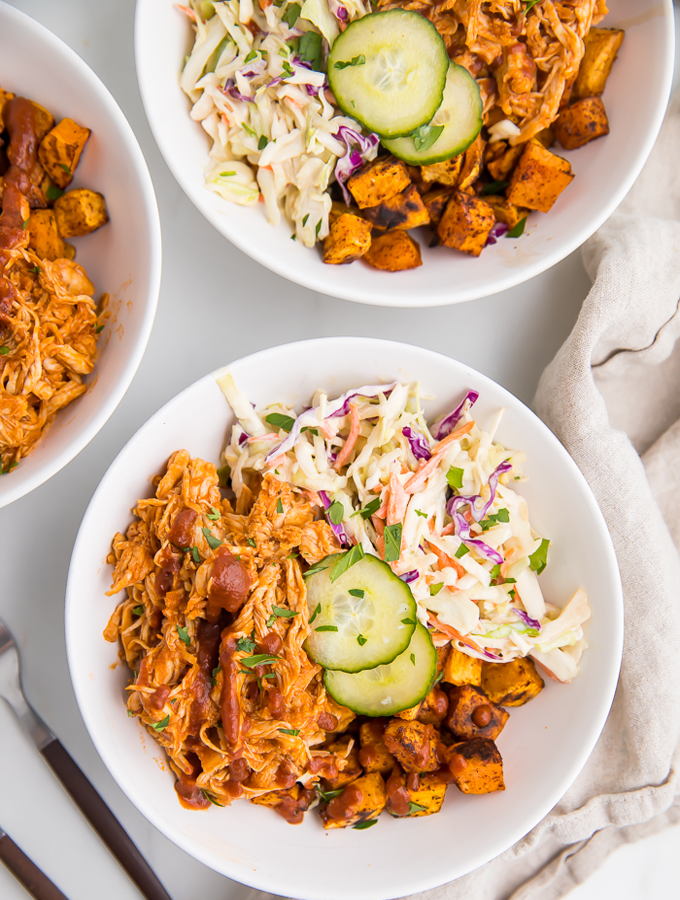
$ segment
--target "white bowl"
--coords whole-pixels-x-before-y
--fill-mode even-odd
[[[508,289],[548,269],[581,245],[613,212],[633,184],[651,150],[662,121],[672,83],[674,27],[672,0],[612,0],[604,25],[625,27],[627,35],[610,77],[604,97],[611,124],[611,134],[574,152],[556,151],[570,160],[577,177],[548,214],[532,214],[525,236],[517,240],[502,239],[476,259],[445,248],[428,249],[422,240],[423,267],[396,275],[378,271],[360,262],[344,266],[324,266],[319,253],[290,240],[291,226],[285,222],[275,229],[267,224],[262,207],[246,208],[230,203],[204,187],[204,168],[208,161],[209,141],[201,126],[189,118],[190,102],[178,86],[179,71],[192,43],[189,22],[171,0],[138,0],[135,27],[136,65],[141,92],[150,125],[165,160],[188,197],[215,228],[256,261],[292,281],[325,294],[369,304],[403,307],[437,306],[467,301]]]
[[[153,325],[160,283],[161,259],[160,226],[154,192],[144,157],[127,120],[106,87],[77,54],[42,25],[0,1],[0,86],[42,104],[58,118],[68,116],[93,130],[72,184],[101,192],[105,197],[111,222],[93,234],[72,240],[77,249],[76,261],[84,266],[96,289],[96,297],[108,291],[113,315],[99,338],[100,357],[88,381],[91,389],[62,411],[37,447],[9,474],[0,479],[0,508],[39,486],[74,458],[104,425],[124,395],[141,361]]]
[[[354,386],[378,381],[417,380],[437,398],[425,407],[429,416],[449,410],[469,387],[481,392],[475,411],[478,421],[489,424],[500,406],[507,409],[497,436],[505,445],[526,450],[528,483],[522,486],[535,527],[551,539],[550,564],[541,580],[547,597],[562,606],[578,586],[586,588],[594,613],[585,633],[590,644],[579,677],[569,686],[552,683],[528,706],[511,710],[511,718],[498,742],[504,761],[507,791],[483,796],[462,795],[452,786],[438,816],[396,821],[385,814],[371,831],[340,830],[326,833],[315,813],[293,828],[275,814],[244,801],[198,814],[181,808],[164,754],[138,722],[127,717],[123,694],[129,673],[118,661],[118,646],[104,642],[101,634],[119,598],[106,598],[112,571],[105,561],[114,534],[127,528],[136,499],[152,495],[151,480],[177,448],[217,463],[233,417],[212,373],[171,400],[143,426],[120,453],[100,483],[81,524],[69,570],[66,609],[66,642],[71,675],[83,718],[102,759],[133,804],[172,841],[204,864],[238,881],[277,894],[310,900],[384,900],[428,889],[465,874],[494,857],[528,832],[564,794],[586,761],[605,722],[615,690],[622,649],[622,596],[614,551],[600,510],[580,471],[548,428],[516,398],[481,374],[460,363],[425,349],[376,339],[326,338],[281,346],[257,353],[228,366],[238,385],[256,405],[282,399],[303,409],[317,386],[338,394]]]

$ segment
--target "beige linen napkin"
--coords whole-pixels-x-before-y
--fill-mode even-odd
[[[594,752],[573,786],[545,819],[503,855],[461,879],[417,896],[422,900],[555,900],[586,879],[616,847],[649,835],[680,820],[680,559],[680,343],[676,346],[680,325],[680,94],[672,104],[650,160],[624,203],[583,249],[584,261],[594,283],[571,335],[542,376],[534,403],[535,410],[567,448],[590,484],[610,530],[621,572],[625,605],[625,638],[622,671],[612,710]]]

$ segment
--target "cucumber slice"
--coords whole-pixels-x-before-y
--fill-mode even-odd
[[[408,648],[390,663],[353,674],[345,672],[328,670],[324,672],[324,684],[327,691],[337,702],[361,715],[378,716],[387,716],[415,706],[426,696],[436,675],[437,655],[428,631],[422,624],[418,623]]]
[[[334,42],[328,58],[328,79],[336,100],[345,113],[359,122],[368,130],[393,139],[408,134],[430,121],[441,104],[447,75],[448,54],[443,40],[432,23],[419,13],[397,9],[372,14],[353,21]]]
[[[444,161],[463,152],[475,139],[481,130],[483,106],[478,85],[466,69],[455,63],[450,61],[442,103],[429,124],[434,127],[443,126],[443,130],[434,142],[425,149],[417,150],[412,136],[401,137],[394,140],[382,140],[383,146],[394,155],[412,165],[426,165]]]
[[[356,672],[390,662],[407,648],[416,624],[416,604],[409,587],[393,573],[388,564],[369,554],[353,565],[333,582],[330,578],[334,565],[347,554],[334,554],[319,562],[318,567],[326,567],[307,578],[307,596],[311,632],[305,646],[310,659],[326,668]]]

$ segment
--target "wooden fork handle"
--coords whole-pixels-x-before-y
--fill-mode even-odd
[[[151,868],[106,804],[81,770],[59,741],[55,739],[42,748],[41,752],[85,816],[147,900],[172,900]]]
[[[36,900],[69,900],[54,884],[12,840],[9,836],[0,829],[0,858],[17,879]]]

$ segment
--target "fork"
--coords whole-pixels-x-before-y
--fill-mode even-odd
[[[90,782],[57,738],[27,702],[21,686],[19,652],[12,635],[0,618],[0,694],[14,711],[22,727],[27,731],[42,754],[82,812],[145,897],[149,900],[172,900],[147,862]]]

